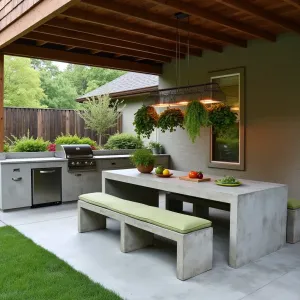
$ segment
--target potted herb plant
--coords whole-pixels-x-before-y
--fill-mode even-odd
[[[209,107],[208,112],[209,120],[213,128],[214,133],[223,134],[233,126],[237,121],[237,114],[231,111],[230,106],[226,105],[223,103],[217,103],[219,104],[214,104],[210,109]]]
[[[157,127],[161,129],[162,132],[166,132],[168,130],[171,132],[176,131],[176,127],[185,128],[183,127],[184,119],[184,114],[181,109],[175,108],[168,108],[159,115],[159,118],[157,123]]]
[[[150,106],[147,106],[143,105],[135,114],[133,125],[135,126],[135,131],[139,137],[141,134],[143,137],[150,138],[151,133],[153,132],[157,125],[158,117],[159,117],[154,107]]]
[[[154,155],[155,154],[161,154],[162,152],[162,145],[160,143],[156,142],[150,142],[149,145],[149,149],[151,149]]]
[[[184,125],[192,142],[194,143],[197,137],[200,136],[200,127],[207,127],[209,124],[208,113],[205,107],[199,101],[195,100],[191,102],[190,102],[187,107],[184,120]]]
[[[133,165],[135,165],[139,172],[144,173],[151,173],[154,167],[155,159],[154,155],[149,150],[144,148],[145,149],[138,149],[132,154],[130,158]]]

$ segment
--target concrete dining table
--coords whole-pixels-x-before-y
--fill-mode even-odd
[[[192,197],[212,204],[219,203],[226,204],[230,209],[229,265],[234,268],[238,268],[250,262],[258,259],[281,248],[286,242],[286,232],[287,202],[288,194],[286,185],[280,184],[246,180],[242,180],[242,185],[237,187],[225,187],[216,185],[214,180],[220,178],[215,176],[211,176],[211,181],[197,183],[193,182],[180,180],[179,177],[187,175],[187,172],[176,171],[172,171],[173,176],[169,178],[162,178],[158,177],[154,174],[145,174],[139,173],[137,169],[121,169],[123,170],[102,171],[102,192],[122,198],[154,206],[158,206],[158,199],[164,199],[169,193],[173,193],[188,197]]]

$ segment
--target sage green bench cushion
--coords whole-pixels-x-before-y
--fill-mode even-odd
[[[300,200],[292,199],[288,199],[288,209],[293,209],[291,210],[300,209]]]
[[[207,220],[195,217],[177,213],[146,205],[126,200],[121,199],[107,194],[99,193],[92,193],[88,194],[79,195],[79,199],[86,202],[111,210],[139,220],[149,223],[177,232],[184,234],[187,233],[206,228],[211,226],[211,222]]]

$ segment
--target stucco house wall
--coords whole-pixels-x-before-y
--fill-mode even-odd
[[[261,41],[250,41],[247,49],[235,47],[226,47],[223,53],[204,52],[202,58],[191,57],[190,68],[190,84],[198,84],[208,82],[209,78],[208,72],[239,67],[245,67],[245,116],[246,122],[245,151],[246,171],[237,171],[209,168],[208,164],[209,158],[209,129],[201,129],[201,136],[193,145],[189,140],[186,132],[180,129],[173,133],[158,133],[158,141],[164,145],[166,152],[172,156],[173,168],[181,170],[200,169],[207,173],[219,175],[232,175],[241,178],[284,183],[288,184],[290,196],[300,198],[300,141],[299,137],[300,127],[300,37],[290,34],[286,34],[279,37],[276,43]],[[175,87],[175,63],[165,64],[163,74],[160,78],[159,88]],[[188,80],[187,63],[182,60],[181,67],[182,73],[180,78]],[[181,85],[186,85],[187,81],[182,80]]]

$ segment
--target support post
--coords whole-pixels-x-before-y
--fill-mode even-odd
[[[3,152],[4,150],[4,54],[2,53],[0,53],[0,152]]]

